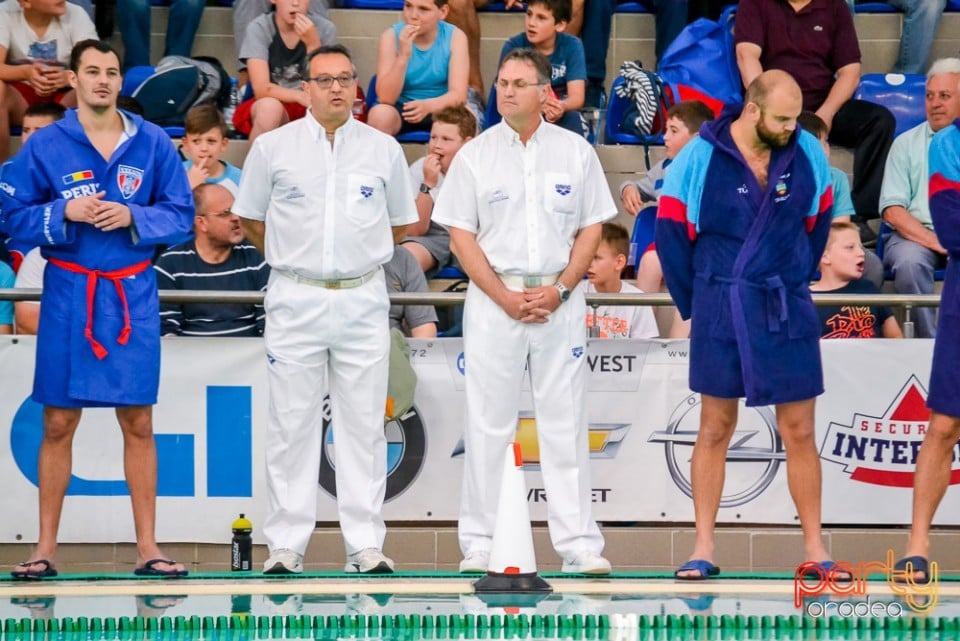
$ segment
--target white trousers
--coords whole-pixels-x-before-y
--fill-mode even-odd
[[[322,399],[326,381],[330,394],[335,447],[335,467],[339,519],[348,555],[368,547],[382,549],[386,529],[381,514],[386,485],[387,445],[384,430],[384,416],[387,388],[389,340],[388,317],[389,303],[382,270],[375,278],[357,288],[333,290],[297,283],[274,272],[267,290],[265,342],[268,356],[269,408],[266,441],[267,512],[263,528],[270,550],[285,548],[303,554],[315,527],[322,442]]]
[[[585,404],[587,367],[586,358],[585,299],[580,287],[551,315],[547,324],[525,324],[512,319],[474,284],[469,285],[464,312],[464,346],[466,389],[465,465],[459,525],[459,541],[464,556],[491,548],[503,470],[504,450],[516,435],[524,369],[529,368],[543,479],[547,496],[548,525],[554,549],[565,559],[584,552],[599,554],[603,550],[604,540],[591,514],[591,492],[587,418]]]

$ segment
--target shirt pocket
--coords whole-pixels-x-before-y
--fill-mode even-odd
[[[360,228],[367,228],[372,227],[381,222],[386,210],[385,205],[386,200],[383,182],[379,177],[365,174],[349,174],[347,182],[346,207],[346,217]]]
[[[577,210],[575,204],[579,194],[579,185],[574,185],[571,174],[563,172],[545,172],[543,187],[543,205],[548,213],[566,216],[573,216]]]

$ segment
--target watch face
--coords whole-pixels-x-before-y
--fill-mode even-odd
[[[429,189],[431,188],[425,184],[427,183],[421,183],[419,190],[422,193],[429,194],[431,189]]]

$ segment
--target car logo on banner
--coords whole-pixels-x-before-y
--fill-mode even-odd
[[[733,507],[745,504],[756,498],[768,488],[776,477],[779,467],[785,460],[785,451],[777,429],[775,416],[769,407],[747,407],[741,399],[738,414],[738,423],[730,443],[726,458],[728,462],[747,468],[736,475],[727,476],[719,507]],[[663,443],[668,470],[676,486],[691,499],[693,495],[688,463],[699,430],[700,408],[701,402],[699,394],[690,394],[674,410],[664,431],[654,432],[647,441],[653,443]]]
[[[631,423],[589,423],[588,428],[588,438],[590,457],[594,459],[615,459],[622,444],[631,427]],[[536,470],[540,468],[540,457],[535,418],[532,413],[524,412],[519,415],[515,437],[515,441],[520,444],[523,461],[524,470]],[[465,452],[465,445],[462,436],[451,454],[451,458],[463,456]]]
[[[873,485],[912,488],[917,455],[927,429],[930,411],[926,406],[927,392],[915,375],[911,376],[880,416],[856,412],[848,422],[831,422],[820,450],[821,459],[842,465],[852,480]],[[954,485],[960,484],[960,469],[952,469],[950,483]]]
[[[420,472],[425,461],[426,441],[426,432],[424,423],[415,406],[400,418],[385,424],[385,429],[387,440],[387,476],[385,500],[389,501],[403,493],[413,484]],[[319,483],[323,490],[332,497],[336,499],[335,462],[335,444],[329,396],[325,396],[323,402],[323,429],[322,440],[323,444],[319,474]]]

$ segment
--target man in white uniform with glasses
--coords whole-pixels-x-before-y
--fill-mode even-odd
[[[303,82],[312,102],[306,117],[258,137],[247,156],[234,212],[239,215],[247,238],[263,251],[272,270],[266,296],[266,343],[270,397],[266,440],[267,510],[263,529],[271,554],[264,567],[265,574],[302,573],[302,559],[315,525],[322,438],[322,390],[329,389],[336,452],[336,480],[339,518],[347,552],[346,572],[392,573],[394,563],[381,553],[386,529],[381,513],[386,484],[387,445],[384,430],[389,348],[388,297],[381,265],[391,259],[396,234],[418,219],[403,152],[396,140],[352,119],[357,71],[346,48],[336,45],[317,48],[308,57],[309,77]]]
[[[591,514],[591,492],[585,395],[587,386],[585,303],[581,282],[599,243],[602,223],[617,214],[601,165],[592,147],[581,137],[542,120],[541,109],[549,88],[551,68],[545,57],[527,48],[510,52],[501,63],[497,83],[497,104],[504,121],[464,145],[452,163],[432,217],[450,228],[452,250],[471,279],[464,310],[464,345],[466,381],[465,471],[459,525],[460,546],[464,556],[460,572],[487,571],[506,445],[515,439],[524,371],[529,368],[544,483],[548,497],[548,523],[554,548],[563,559],[564,573],[608,574],[612,567],[601,555],[604,540]]]

